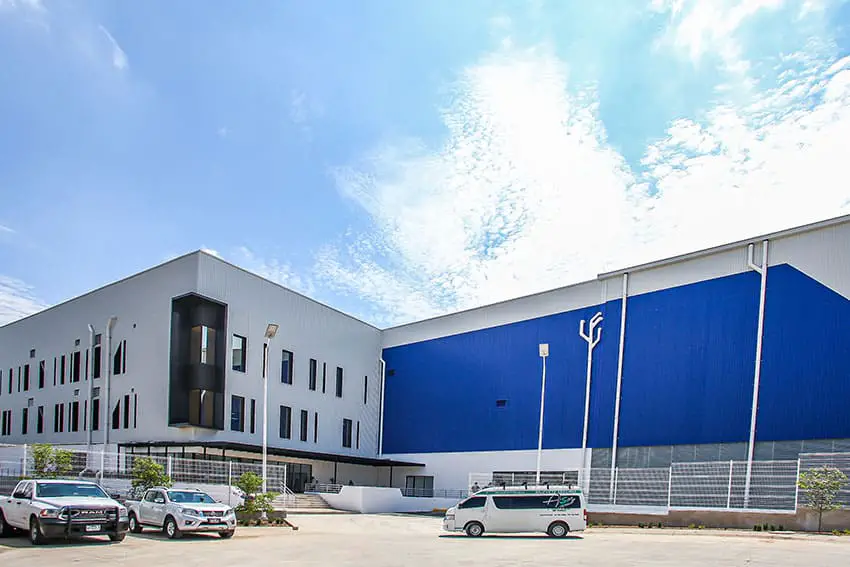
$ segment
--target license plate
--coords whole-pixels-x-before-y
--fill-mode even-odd
[[[100,531],[100,525],[93,524],[95,525],[86,525],[85,527],[85,531],[88,532],[95,532]]]

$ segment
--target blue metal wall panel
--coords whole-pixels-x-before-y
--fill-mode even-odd
[[[749,432],[758,315],[759,275],[752,272],[692,284],[629,298],[626,329],[626,342],[619,431],[621,446],[692,444],[747,441]]]
[[[594,307],[384,350],[387,368],[396,374],[387,377],[384,449],[389,453],[516,450],[536,448],[541,366],[536,347],[541,341],[550,343],[544,440],[545,448],[580,447],[583,415],[586,345],[577,335],[579,321],[601,310],[604,316],[602,339],[594,354],[589,440],[590,447],[611,447],[612,440],[620,314],[620,300]],[[744,441],[748,440],[758,312],[759,275],[749,272],[629,298],[619,434],[619,446],[673,445]],[[850,393],[850,302],[791,266],[773,266],[769,273],[758,440],[785,440],[850,437],[850,414],[846,408]],[[496,408],[497,399],[508,400],[505,408]]]
[[[760,441],[850,438],[850,301],[806,275],[787,265],[770,268],[768,275],[763,361],[756,437]]]

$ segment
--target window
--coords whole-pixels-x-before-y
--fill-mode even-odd
[[[80,353],[81,352],[77,351],[71,354],[71,382],[79,382],[81,374],[81,362]]]
[[[472,497],[460,503],[458,506],[459,509],[483,508],[486,503],[486,497]]]
[[[313,442],[316,443],[318,442],[318,412],[314,413],[314,429]]]
[[[231,420],[230,427],[232,431],[244,432],[244,428],[245,422],[244,417],[245,405],[245,401],[244,397],[233,395],[231,398]]]
[[[102,358],[101,354],[102,350],[101,344],[102,338],[101,334],[95,334],[94,341],[92,368],[92,378],[100,378],[101,374]]]
[[[300,418],[300,427],[301,425],[300,434],[300,440],[305,443],[308,439],[308,410],[301,410]]]
[[[309,359],[309,377],[308,386],[309,390],[314,391],[317,389],[317,382],[318,364],[316,359]]]
[[[53,373],[53,383],[55,387],[57,384],[57,360],[55,356],[54,358]]]
[[[33,359],[34,358],[36,357],[36,349],[31,349],[29,352],[29,358]]]
[[[253,434],[255,433],[255,427],[256,405],[256,400],[251,398],[250,413],[250,433]]]
[[[12,395],[13,385],[13,368],[9,368],[8,381],[8,393]]]
[[[70,431],[75,432],[79,431],[79,401],[75,401],[70,404]]]
[[[360,449],[360,423],[361,422],[357,421],[356,428],[356,438],[355,436],[356,441],[355,445],[356,449]]]
[[[116,404],[113,410],[111,420],[111,427],[114,431],[120,428],[120,399]]]
[[[291,439],[291,408],[287,406],[280,406],[279,427],[279,434],[280,438],[287,439]]]
[[[6,410],[2,412],[2,428],[0,429],[0,433],[4,436],[11,435],[11,410]]]
[[[326,389],[327,367],[327,363],[323,363],[322,382],[322,394],[326,393]]]
[[[44,406],[38,406],[37,410],[37,414],[36,433],[39,434],[44,434]]]
[[[189,419],[191,424],[211,428],[215,427],[215,407],[216,393],[206,390],[196,389],[189,392]]]
[[[342,446],[346,448],[352,448],[352,427],[353,425],[352,420],[348,419],[343,419],[342,442]]]
[[[336,372],[336,397],[341,398],[343,397],[343,370],[341,367],[337,367]]]
[[[26,407],[22,409],[22,413],[21,434],[26,435],[28,431],[28,408]]]
[[[137,427],[138,403],[138,394],[134,394],[133,408],[133,428],[136,429]]]
[[[286,350],[282,350],[281,375],[281,382],[287,384],[293,384],[293,375],[294,357],[292,352]]]
[[[90,366],[89,361],[90,353],[88,348],[85,352],[85,359],[84,380],[88,380],[90,376],[89,373],[89,368]]]
[[[247,351],[247,340],[245,337],[233,334],[232,351],[232,369],[235,371],[246,372]]]
[[[364,383],[363,402],[365,406],[368,402],[368,376],[364,376]]]
[[[126,340],[119,342],[113,358],[113,375],[119,375],[126,372],[126,348],[127,350]]]
[[[263,343],[262,366],[262,375],[264,379],[267,377],[267,373],[268,351],[268,346],[269,346],[267,342]]]
[[[22,381],[22,369],[19,365],[17,375],[17,391],[21,393]]]
[[[191,358],[198,363],[211,365],[215,365],[215,355],[216,331],[206,326],[200,325],[192,328],[191,333]]]
[[[83,420],[83,425],[82,427],[84,431],[86,431],[88,426],[88,400],[84,400],[84,407],[82,412]]]
[[[129,394],[124,396],[123,419],[123,429],[129,429],[130,405],[130,398]]]
[[[24,365],[24,391],[28,391],[30,386],[30,366],[31,365],[28,364]]]
[[[434,476],[424,476],[408,475],[406,478],[404,494],[405,496],[414,497],[433,497],[433,488]]]
[[[2,376],[3,378],[3,373],[1,369],[0,372],[0,395],[2,395],[2,389],[3,381]]]
[[[54,404],[54,432],[59,433],[64,431],[64,404]]]
[[[100,398],[96,398],[92,400],[92,404],[91,431],[98,431],[100,426]]]
[[[59,372],[60,379],[60,384],[64,384],[65,382],[65,377],[66,359],[65,355],[61,355],[60,360],[60,374]]]
[[[38,379],[38,388],[43,389],[45,385],[45,360],[41,360],[39,364]]]
[[[574,495],[562,495],[552,494],[521,496],[494,496],[494,502],[495,506],[500,509],[557,509],[580,508],[581,504],[579,497]]]

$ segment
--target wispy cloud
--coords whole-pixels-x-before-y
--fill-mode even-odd
[[[746,60],[735,30],[757,9],[770,10],[774,2],[756,2],[722,11],[722,32],[693,29],[687,33],[676,30],[692,16],[680,1],[668,7],[677,14],[665,36],[682,37],[673,47],[690,56],[719,55],[720,65],[739,65],[739,82],[750,90],[747,97],[719,97],[700,113],[672,121],[663,137],[648,144],[640,167],[632,168],[609,144],[593,87],[569,83],[568,64],[546,48],[516,49],[505,46],[466,69],[451,90],[451,102],[442,117],[450,135],[439,148],[414,139],[380,146],[357,162],[334,170],[340,192],[358,204],[372,218],[373,229],[321,250],[315,267],[322,284],[346,293],[356,293],[372,307],[362,314],[380,323],[396,323],[501,300],[593,277],[599,271],[678,253],[850,211],[844,170],[845,140],[850,139],[850,73],[822,43],[802,42],[766,72],[739,63]]]
[[[0,325],[8,323],[32,314],[41,310],[48,306],[36,296],[32,287],[17,279],[0,275]]]
[[[315,292],[315,286],[310,278],[301,275],[288,263],[274,259],[264,258],[245,246],[234,249],[232,254],[225,255],[227,259],[245,269],[300,293],[312,296]]]
[[[0,9],[5,9],[24,8],[40,12],[47,12],[42,0],[0,0]]]
[[[17,232],[13,229],[9,227],[0,224],[0,233],[14,233]]]
[[[115,68],[119,70],[123,70],[127,68],[129,64],[128,59],[124,51],[106,27],[99,25],[100,30],[110,42],[111,46],[112,63]]]

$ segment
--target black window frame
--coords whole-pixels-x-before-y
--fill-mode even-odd
[[[353,422],[351,419],[344,418],[342,426],[342,448],[352,448]]]
[[[71,355],[71,370],[70,383],[76,383],[80,382],[81,378],[81,355],[80,351],[74,351]]]
[[[282,349],[282,352],[280,376],[281,383],[285,384],[292,385],[294,381],[294,353],[286,349]]]
[[[75,400],[70,403],[69,410],[69,421],[70,419],[69,430],[71,432],[79,432],[79,400]]]
[[[92,358],[92,378],[95,379],[100,378],[102,373],[102,334],[96,334],[94,338],[94,346]]]
[[[282,439],[291,439],[292,427],[292,410],[291,406],[279,405],[279,437]]]
[[[469,509],[482,508],[486,506],[487,496],[473,496],[462,502],[457,505],[458,509]]]
[[[255,433],[256,417],[256,399],[251,399],[250,410],[250,433],[253,434]]]
[[[342,367],[338,366],[336,370],[335,397],[339,398],[343,398],[344,382],[344,371]]]
[[[38,406],[37,411],[36,430],[36,434],[44,434],[44,406]]]
[[[100,427],[100,398],[95,398],[92,400],[91,417],[91,431],[99,431]]]
[[[245,425],[245,396],[231,395],[230,430],[244,433]]]
[[[24,373],[23,377],[24,391],[29,391],[30,385],[30,366],[28,363],[24,365]]]
[[[309,366],[308,389],[311,391],[317,391],[318,367],[318,363],[317,359],[310,358],[309,361]]]
[[[38,379],[38,389],[43,389],[45,386],[46,362],[44,359],[39,362]]]
[[[235,333],[232,335],[231,352],[231,367],[233,371],[244,373],[247,373],[247,337]],[[236,345],[237,340],[241,341],[241,355],[238,365],[235,358],[237,350]]]
[[[300,439],[303,443],[308,441],[308,434],[309,412],[302,409],[300,415],[300,427],[301,425],[300,433]]]

